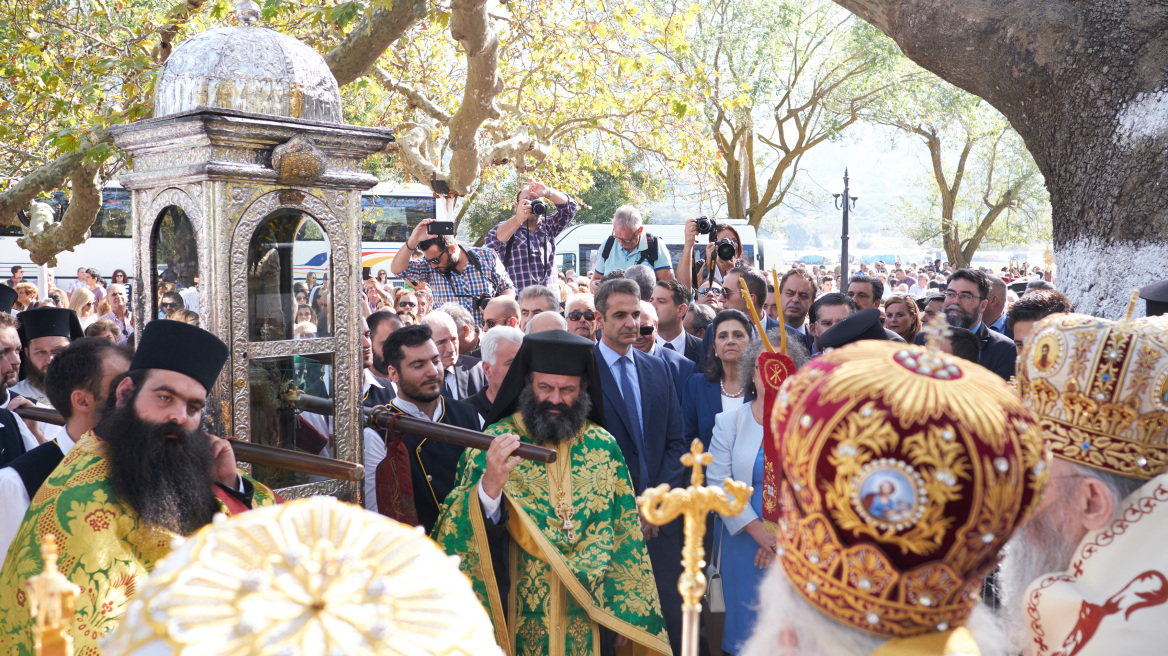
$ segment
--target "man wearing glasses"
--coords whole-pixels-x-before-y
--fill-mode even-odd
[[[515,287],[497,254],[490,248],[477,248],[460,244],[451,236],[429,234],[429,225],[435,221],[427,218],[417,225],[403,247],[396,252],[389,269],[395,276],[427,283],[432,296],[433,306],[437,307],[449,303],[457,303],[473,315],[476,323],[483,324],[482,299],[500,296],[515,296]],[[415,250],[421,251],[422,258],[410,260]]]
[[[566,302],[564,314],[569,326],[569,330],[577,335],[596,342],[597,322],[599,315],[595,307],[592,294],[578,293],[569,296]]]
[[[989,303],[990,282],[985,273],[967,268],[957,270],[949,278],[942,307],[950,325],[968,329],[977,335],[981,343],[980,365],[992,371],[1008,381],[1014,374],[1017,349],[1012,340],[1004,335],[990,330],[983,320],[983,315]]]
[[[612,271],[625,269],[636,264],[645,264],[651,267],[655,272],[657,280],[671,280],[675,278],[669,253],[665,244],[645,231],[641,214],[636,208],[630,205],[625,205],[617,209],[612,219],[613,234],[597,254],[597,261],[590,284],[591,289],[594,294],[604,274]]]

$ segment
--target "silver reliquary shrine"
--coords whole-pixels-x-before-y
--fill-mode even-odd
[[[291,37],[257,25],[258,5],[242,1],[237,12],[239,26],[217,28],[189,38],[175,49],[158,75],[153,118],[114,129],[115,145],[132,156],[132,172],[123,175],[120,182],[132,192],[135,283],[133,305],[138,329],[160,317],[161,295],[173,286],[198,289],[200,325],[230,345],[231,357],[211,394],[208,413],[211,430],[255,443],[360,463],[361,459],[362,362],[359,287],[361,193],[379,181],[360,170],[362,159],[384,150],[394,138],[390,130],[344,125],[338,85],[320,53]],[[360,503],[361,485],[255,464],[252,475],[289,498],[324,493]],[[325,397],[333,404],[333,417],[300,415],[287,400],[298,392]]]

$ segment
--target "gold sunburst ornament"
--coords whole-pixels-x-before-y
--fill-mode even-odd
[[[295,654],[303,656],[462,655],[499,654],[489,619],[455,562],[415,529],[328,497],[317,497],[248,512],[200,530],[158,565],[104,649],[109,656],[136,656],[148,654],[239,656],[259,654]]]

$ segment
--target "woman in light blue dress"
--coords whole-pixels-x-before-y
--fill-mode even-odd
[[[744,351],[739,364],[739,371],[748,394],[754,397],[752,402],[716,415],[710,451],[714,459],[707,472],[709,484],[721,486],[726,478],[747,482],[754,488],[750,502],[737,517],[718,516],[715,542],[711,556],[717,562],[722,579],[726,611],[722,647],[727,654],[737,654],[752,632],[755,621],[758,587],[775,556],[776,536],[764,528],[761,518],[764,468],[763,439],[764,404],[761,391],[763,383],[756,362],[763,349],[761,341],[756,339]],[[788,352],[799,367],[810,357],[801,346],[788,342]],[[771,343],[778,344],[777,332]]]

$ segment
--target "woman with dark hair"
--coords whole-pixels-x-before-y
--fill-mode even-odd
[[[125,290],[127,298],[132,298],[132,288],[125,271],[121,269],[117,269],[112,272],[111,281],[112,284],[122,284]]]
[[[693,262],[693,251],[698,235],[696,219],[690,219],[686,221],[684,244],[678,266],[677,278],[684,284],[696,287],[696,283],[700,283],[706,280],[710,262],[714,262],[713,280],[720,283],[737,261],[743,258],[742,240],[737,230],[730,224],[716,224],[714,229],[715,243],[708,243],[705,248],[705,258],[699,261],[696,266]],[[717,246],[723,240],[727,240],[733,247],[733,253],[729,260],[723,257],[724,253],[719,253]],[[695,272],[694,266],[698,267]]]
[[[745,314],[738,310],[728,309],[719,312],[707,330],[713,331],[714,337],[712,351],[706,359],[706,369],[704,373],[695,373],[686,381],[682,397],[683,418],[687,441],[691,441],[695,437],[700,438],[705,448],[709,448],[716,415],[724,411],[735,409],[744,402],[746,390],[738,375],[742,355],[753,335],[753,326]]]

